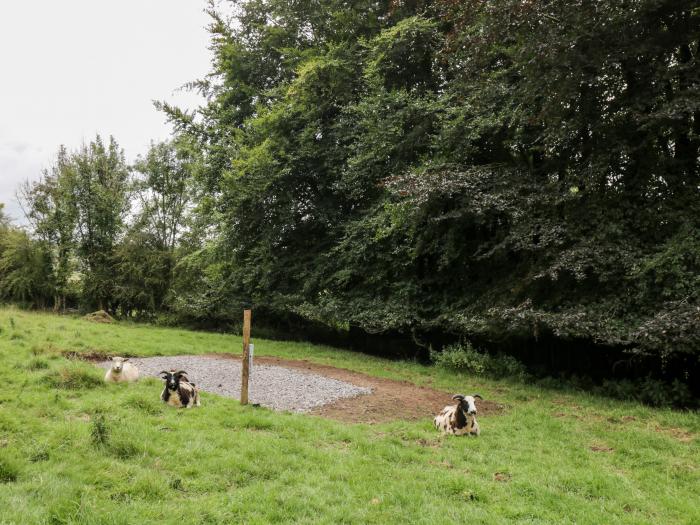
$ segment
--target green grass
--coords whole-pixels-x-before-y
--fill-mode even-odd
[[[700,523],[700,448],[695,436],[700,429],[699,414],[661,410],[586,395],[543,390],[521,384],[467,377],[409,362],[395,362],[321,346],[256,340],[256,354],[308,360],[456,392],[478,390],[484,397],[506,404],[504,415],[481,418],[482,435],[478,438],[439,437],[428,420],[370,425],[346,424],[317,417],[276,413],[204,393],[201,409],[177,410],[162,405],[158,380],[146,379],[135,385],[102,385],[101,372],[88,363],[67,359],[64,352],[149,356],[241,351],[240,337],[126,324],[100,325],[73,318],[0,308],[0,364],[4,372],[0,400],[0,524],[261,523],[580,523]]]

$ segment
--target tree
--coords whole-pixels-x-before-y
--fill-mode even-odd
[[[10,222],[9,218],[5,215],[4,208],[5,204],[4,203],[0,203],[0,229],[5,229],[9,227]]]
[[[146,156],[138,160],[134,168],[141,175],[135,182],[140,208],[139,216],[137,220],[138,226],[153,235],[158,246],[169,253],[173,253],[185,222],[187,208],[191,200],[192,184],[191,186],[192,171],[196,163],[196,150],[182,138],[176,142],[167,142],[152,144]]]
[[[126,164],[123,152],[112,137],[106,146],[98,134],[95,140],[70,156],[71,171],[70,196],[76,208],[76,252],[80,262],[83,274],[81,298],[84,305],[90,308],[110,309],[114,293],[114,250],[124,229],[126,215],[130,207],[129,193],[130,185],[130,171]]]
[[[51,256],[52,278],[55,285],[54,310],[66,309],[66,299],[69,292],[69,278],[75,269],[73,263],[78,210],[73,199],[73,187],[75,180],[74,166],[71,157],[65,147],[61,146],[57,154],[55,163],[49,170],[45,170],[38,181],[31,183],[27,181],[21,187],[19,193],[25,209],[25,214],[35,234],[47,247]]]
[[[17,229],[6,229],[0,232],[0,296],[3,300],[17,302],[22,304],[41,308],[45,307],[54,294],[54,288],[51,276],[50,257],[43,243],[35,241],[24,231]]]
[[[161,239],[149,232],[133,229],[114,247],[114,284],[112,300],[113,308],[126,317],[137,315],[141,317],[149,317],[164,311],[164,301],[171,284],[172,276],[173,254],[163,249],[160,243]]]
[[[167,308],[164,303],[172,282],[178,242],[186,224],[188,207],[192,198],[192,172],[196,165],[197,151],[182,137],[179,141],[152,144],[145,157],[139,158],[135,166],[136,174],[133,183],[136,204],[135,217],[125,236],[115,248],[115,281],[114,304],[125,315],[151,316]]]
[[[199,113],[186,115],[164,106],[180,133],[202,147],[200,187],[208,202],[198,217],[210,224],[215,239],[198,263],[212,269],[216,288],[277,316],[297,315],[333,326],[349,325],[370,332],[401,332],[424,338],[437,331],[516,349],[545,338],[572,349],[576,340],[625,349],[669,362],[696,347],[689,320],[700,299],[695,238],[699,216],[700,14],[691,1],[637,0],[621,3],[518,1],[363,2],[254,0],[236,3],[234,22],[212,11],[213,72],[197,86],[209,99]],[[669,330],[668,319],[686,319],[684,330]]]
[[[54,308],[65,307],[71,274],[77,270],[81,272],[80,287],[80,300],[86,308],[110,308],[114,291],[114,250],[124,230],[126,216],[130,210],[130,172],[126,164],[123,152],[112,137],[106,146],[99,135],[93,141],[74,152],[68,152],[64,146],[59,149],[54,165],[37,182],[24,184],[20,192],[27,216],[35,234],[47,248],[52,260],[52,274],[57,294],[54,300]]]

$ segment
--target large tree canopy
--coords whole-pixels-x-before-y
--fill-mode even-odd
[[[355,326],[369,332],[395,331],[418,334],[440,331],[497,342],[553,337],[627,348],[640,353],[697,359],[700,333],[700,162],[700,12],[693,1],[635,0],[616,3],[506,0],[364,2],[254,0],[236,3],[232,21],[212,11],[214,69],[200,86],[209,101],[195,116],[165,108],[182,133],[199,141],[205,153],[200,184],[209,191],[208,205],[199,209],[217,220],[212,236],[205,244],[208,255],[196,259],[217,278],[200,287],[202,302],[225,289],[231,305],[248,302],[279,317],[291,314],[337,327]],[[222,310],[204,307],[203,317]]]
[[[121,312],[165,312],[176,318],[224,325],[239,318],[241,305],[253,305],[262,317],[352,332],[402,334],[424,343],[460,337],[510,350],[544,340],[560,354],[577,344],[591,354],[623,349],[685,379],[698,372],[700,340],[700,9],[692,0],[625,0],[618,2],[518,0],[247,0],[210,3],[213,62],[209,76],[190,85],[206,96],[206,103],[194,113],[159,104],[175,125],[176,141],[154,147],[135,166],[142,175],[132,180],[115,145],[96,142],[74,154],[59,153],[56,166],[30,193],[37,232],[55,269],[49,282],[60,294],[68,285],[73,253],[80,263],[83,295]]]

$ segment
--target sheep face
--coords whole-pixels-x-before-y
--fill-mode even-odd
[[[113,373],[117,374],[121,373],[124,367],[124,363],[129,361],[129,359],[120,357],[111,357],[111,369]]]
[[[161,376],[165,383],[166,389],[172,392],[176,392],[180,389],[180,381],[189,382],[187,378],[187,373],[183,371],[172,372],[162,371]]]
[[[453,399],[457,400],[459,409],[463,411],[465,415],[469,415],[474,416],[477,414],[477,410],[475,402],[475,398],[484,399],[478,394],[474,394],[473,396],[469,395],[468,396],[458,395],[453,396]]]

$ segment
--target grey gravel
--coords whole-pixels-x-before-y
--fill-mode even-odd
[[[371,388],[361,387],[345,382],[319,375],[277,366],[259,365],[254,362],[249,382],[249,402],[280,411],[305,412],[340,399],[350,398],[371,393]],[[131,358],[130,362],[138,367],[141,377],[159,377],[159,371],[174,369],[187,371],[189,379],[204,391],[228,397],[239,399],[241,382],[241,364],[239,360],[202,356],[176,356],[172,357]],[[98,365],[105,369],[110,367],[110,362],[103,362]]]

